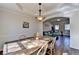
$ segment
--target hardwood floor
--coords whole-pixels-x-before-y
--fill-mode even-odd
[[[68,47],[70,46],[70,37],[65,37],[67,36],[61,37],[59,36],[58,40],[56,42],[56,51],[55,55],[63,55],[61,54],[65,53],[69,55],[79,55],[79,50],[77,49],[72,48]]]
[[[55,55],[62,55],[64,53],[69,53],[69,52],[70,46],[69,48],[70,42],[70,37],[62,36],[64,37],[60,36],[59,36],[57,41],[56,42],[56,51]]]

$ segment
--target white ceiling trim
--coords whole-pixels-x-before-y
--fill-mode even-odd
[[[12,10],[5,8],[0,8],[0,11],[9,12],[13,14],[19,15],[24,17],[27,18],[32,18],[30,17],[34,18],[32,17],[34,16],[28,15],[25,13],[24,13],[17,11]]]

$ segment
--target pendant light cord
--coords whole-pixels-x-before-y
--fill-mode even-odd
[[[41,16],[41,10],[42,12],[41,7],[41,3],[39,3],[39,16]]]

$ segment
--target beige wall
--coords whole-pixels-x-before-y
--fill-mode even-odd
[[[39,26],[38,28],[38,23],[33,17],[26,15],[26,16],[19,13],[18,13],[11,11],[7,10],[9,11],[0,9],[0,50],[1,50],[4,42],[9,41],[17,40],[21,38],[22,38],[21,35],[25,35],[26,37],[30,37],[34,35],[35,32],[38,32],[39,28],[38,30]],[[27,22],[29,22],[29,28],[22,28],[22,25],[24,21]]]
[[[77,11],[75,11],[72,15],[72,17],[70,17],[71,21],[70,19],[71,27],[71,34],[70,32],[71,38],[70,43],[70,47],[74,48],[79,49],[79,10]]]

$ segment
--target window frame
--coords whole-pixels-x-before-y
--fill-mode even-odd
[[[65,24],[64,30],[70,30],[70,24]]]
[[[55,30],[59,30],[59,25],[57,24],[55,25],[53,26],[55,26]],[[57,27],[58,27],[58,28],[57,29]]]

